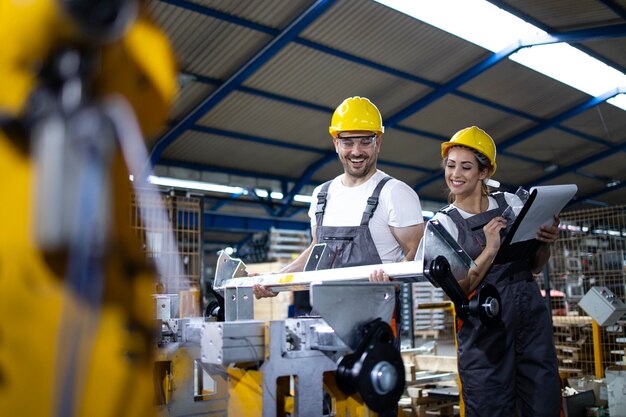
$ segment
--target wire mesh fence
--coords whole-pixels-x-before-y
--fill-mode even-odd
[[[131,197],[131,209],[130,218],[131,226],[140,238],[146,255],[151,259],[164,258],[168,261],[162,263],[165,267],[159,273],[158,281],[162,286],[157,292],[175,293],[192,288],[200,288],[201,257],[202,253],[201,234],[201,199],[197,197],[174,196],[167,194],[142,194],[140,199],[134,193]],[[140,207],[140,200],[144,207]]]
[[[626,294],[626,258],[625,254],[626,242],[626,206],[614,206],[567,212],[562,214],[559,238],[552,248],[552,254],[548,269],[551,289],[551,300],[554,319],[554,335],[561,372],[584,375],[591,374],[601,375],[604,369],[609,366],[622,365],[626,363],[625,351],[626,343],[625,321],[619,321],[614,325],[603,327],[596,327],[595,345],[592,319],[579,305],[581,298],[594,286],[606,288],[624,302]]]

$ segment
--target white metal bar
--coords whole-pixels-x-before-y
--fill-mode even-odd
[[[423,274],[423,261],[407,261],[402,262],[360,266],[292,273],[278,273],[244,277],[227,279],[223,281],[221,289],[239,287],[250,287],[256,284],[262,285],[274,291],[282,291],[298,289],[307,289],[311,283],[322,282],[355,281],[367,281],[371,273],[380,268],[395,280],[406,282],[422,281],[426,280]]]

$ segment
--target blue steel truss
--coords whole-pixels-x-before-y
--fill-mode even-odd
[[[201,101],[193,110],[158,139],[151,151],[151,163],[186,167],[214,172],[231,172],[226,168],[210,167],[161,159],[162,152],[186,131],[191,130],[318,154],[322,156],[306,169],[300,178],[287,178],[252,172],[232,170],[234,174],[276,179],[280,181],[286,196],[281,207],[273,212],[279,217],[286,215],[295,195],[306,185],[310,184],[313,176],[318,170],[334,159],[334,153],[326,150],[197,125],[197,121],[229,94],[235,90],[331,114],[333,109],[242,86],[246,79],[290,42],[295,42],[304,46],[417,83],[430,87],[433,91],[385,120],[387,127],[439,141],[448,140],[441,136],[400,125],[403,120],[447,94],[451,94],[535,122],[533,127],[500,143],[497,148],[500,154],[542,166],[544,162],[512,153],[506,149],[548,128],[555,128],[588,141],[603,145],[607,149],[569,166],[561,166],[554,172],[532,182],[541,183],[569,172],[591,177],[594,175],[583,172],[581,168],[617,152],[626,151],[626,147],[561,125],[561,122],[626,91],[623,87],[591,99],[566,111],[553,119],[547,120],[456,90],[461,86],[524,47],[559,42],[571,43],[584,50],[578,42],[626,36],[626,24],[558,33],[527,16],[523,18],[551,34],[545,37],[521,41],[490,56],[443,85],[298,37],[302,31],[332,6],[335,0],[315,1],[282,31],[184,0],[160,0],[166,3],[270,35],[275,38],[225,82],[194,74],[194,81],[217,85],[217,89]],[[428,177],[413,187],[418,190],[441,176],[440,171],[383,160],[379,163],[427,173]],[[626,14],[623,8],[610,0],[598,0],[622,17]],[[491,2],[518,15],[520,12],[498,1]],[[593,198],[604,193],[600,190],[586,197]],[[596,57],[613,66],[624,70],[619,66],[600,57]],[[287,185],[290,183],[296,184],[287,192]],[[623,186],[619,186],[603,190],[607,192]],[[219,220],[228,220],[220,216]],[[246,223],[240,219],[240,224]]]

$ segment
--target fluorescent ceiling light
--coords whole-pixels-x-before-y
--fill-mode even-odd
[[[378,2],[482,47],[493,52],[498,52],[519,41],[548,35],[546,32],[484,0],[375,0]],[[626,75],[566,43],[559,43],[534,46],[522,49],[511,55],[510,59],[595,97],[615,89],[626,86]],[[606,101],[626,111],[626,94],[621,94]]]
[[[169,187],[198,190],[235,195],[247,195],[250,193],[245,188],[190,180],[185,180],[167,177],[149,176],[148,179],[151,184]],[[253,190],[257,196],[263,198],[267,198],[269,196],[275,200],[282,200],[284,197],[283,193],[273,191],[268,194],[268,190],[258,189]],[[312,200],[311,196],[301,195],[299,194],[294,197],[294,201],[301,202],[310,203]],[[134,177],[131,174],[129,177],[130,181],[134,181]]]
[[[301,195],[299,194],[294,196],[294,201],[306,203],[310,203],[314,201],[313,200],[312,196],[308,195]]]
[[[268,193],[268,191],[263,189],[254,189],[255,193],[258,197],[263,198],[267,198],[269,194],[272,200],[273,199],[278,200],[282,200],[283,198],[283,193],[279,192],[273,192]]]
[[[167,186],[171,187],[206,191],[239,195],[249,193],[244,188],[238,187],[228,186],[197,181],[176,179],[167,177],[149,176],[149,182],[155,185]]]

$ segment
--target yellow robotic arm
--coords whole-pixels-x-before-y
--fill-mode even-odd
[[[113,0],[0,0],[0,143],[0,176],[4,188],[0,202],[0,389],[0,414],[10,416],[147,416],[155,414],[153,395],[153,317],[151,293],[154,287],[154,268],[145,258],[129,225],[130,197],[129,173],[118,144],[125,139],[107,129],[106,118],[96,117],[101,103],[114,94],[130,104],[144,137],[153,135],[162,127],[176,92],[175,63],[166,36],[152,23],[140,2]],[[63,231],[68,209],[88,221],[60,238],[44,240],[53,244],[44,246],[37,237],[44,230]],[[82,144],[92,145],[102,142],[94,161]],[[84,231],[105,218],[106,229]],[[89,248],[75,248],[77,242],[85,242]]]
[[[95,72],[96,97],[119,92],[131,103],[146,136],[155,134],[167,117],[168,111],[177,91],[175,66],[172,52],[165,36],[150,20],[141,4],[134,1],[107,0],[102,1],[36,0],[0,0],[0,39],[4,40],[0,51],[0,117],[4,119],[23,115],[27,101],[37,84],[37,77],[44,63],[57,48],[66,45],[80,45],[98,49],[101,53],[101,64]],[[102,10],[102,23],[98,23],[98,10]]]

